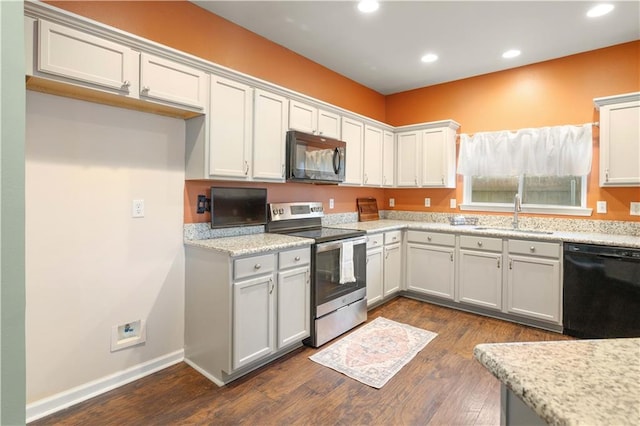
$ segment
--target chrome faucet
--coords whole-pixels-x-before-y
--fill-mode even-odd
[[[517,192],[514,197],[514,215],[512,224],[513,228],[517,230],[518,228],[518,214],[521,210],[521,201],[520,196]]]

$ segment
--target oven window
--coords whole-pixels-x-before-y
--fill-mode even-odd
[[[316,305],[318,306],[359,289],[366,287],[366,244],[354,245],[353,251],[354,273],[356,278],[355,282],[340,284],[340,249],[338,248],[322,252],[316,254],[315,281],[315,287]]]

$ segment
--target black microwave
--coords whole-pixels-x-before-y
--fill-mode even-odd
[[[254,225],[265,225],[267,221],[267,188],[225,187],[211,187],[211,196],[210,200],[211,212],[211,228],[217,228],[234,227]]]
[[[286,142],[286,177],[287,181],[337,184],[343,182],[345,177],[346,145],[344,141],[296,131],[288,131]]]

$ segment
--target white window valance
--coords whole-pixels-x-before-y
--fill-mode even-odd
[[[471,136],[460,134],[460,149],[458,167],[458,173],[467,176],[518,176],[523,174],[531,176],[582,176],[590,173],[592,160],[592,123],[578,126],[573,125],[523,129],[515,131],[481,132]]]

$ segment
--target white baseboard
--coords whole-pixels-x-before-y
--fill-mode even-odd
[[[209,373],[198,365],[189,359],[188,358],[184,358],[184,362],[190,366],[201,374],[207,378],[219,387],[223,387],[226,383],[225,382]]]
[[[165,355],[130,368],[96,380],[29,404],[26,407],[26,419],[27,423],[41,418],[119,387],[178,363],[184,360],[184,350],[181,349],[172,353]]]

